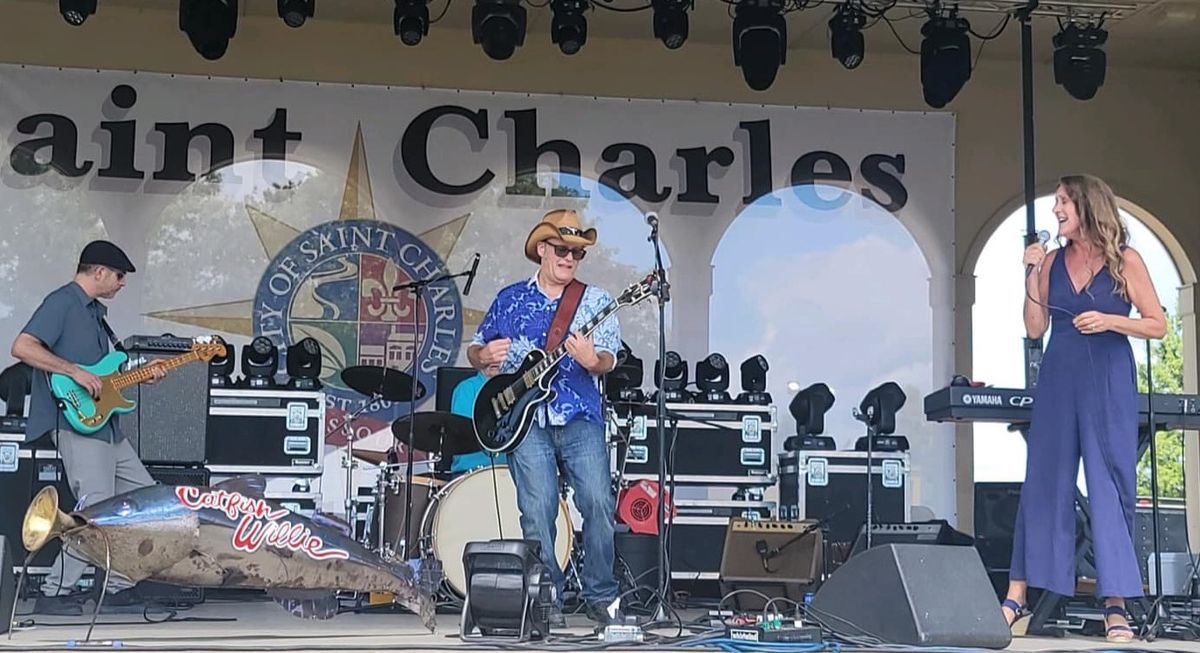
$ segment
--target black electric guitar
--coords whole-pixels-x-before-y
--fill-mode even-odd
[[[523,440],[532,424],[536,407],[553,399],[555,394],[551,386],[557,374],[557,364],[567,353],[565,342],[548,354],[536,348],[526,356],[518,370],[509,374],[500,374],[487,381],[480,391],[474,403],[473,420],[476,437],[483,450],[496,454],[512,452]],[[634,305],[654,295],[655,275],[649,275],[642,281],[627,288],[580,329],[582,335],[587,336],[621,307]]]

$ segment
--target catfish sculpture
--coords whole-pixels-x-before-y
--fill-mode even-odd
[[[420,616],[427,629],[434,631],[433,581],[418,583],[410,566],[387,561],[345,535],[340,528],[315,522],[262,497],[261,477],[234,478],[212,487],[156,485],[135,490],[68,514],[59,511],[57,491],[50,485],[36,495],[25,515],[22,535],[26,549],[36,551],[55,535],[91,563],[134,582],[147,580],[170,584],[211,588],[262,588],[293,615],[308,618],[329,618],[337,614],[336,591],[391,592],[397,603]]]

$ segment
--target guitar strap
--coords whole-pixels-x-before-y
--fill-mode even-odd
[[[100,323],[107,336],[116,351],[124,351],[124,346],[116,339],[114,332],[107,322],[105,318],[101,317],[100,319]]]
[[[557,348],[566,339],[571,322],[577,310],[586,285],[578,280],[572,280],[564,290],[558,307],[552,321],[546,342],[545,351],[550,352]]]

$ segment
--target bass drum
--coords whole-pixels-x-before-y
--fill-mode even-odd
[[[497,539],[521,539],[522,535],[515,485],[507,464],[473,470],[447,484],[435,498],[423,521],[422,530],[431,553],[442,565],[446,581],[460,597],[465,597],[467,585],[463,556],[467,543]],[[572,548],[574,533],[567,502],[561,498],[556,523],[555,556],[561,570],[566,568]],[[501,511],[497,518],[497,503]]]

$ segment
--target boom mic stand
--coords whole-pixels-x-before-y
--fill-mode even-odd
[[[667,568],[668,561],[665,522],[664,490],[666,486],[666,418],[665,395],[662,389],[666,369],[665,304],[669,299],[669,286],[662,260],[660,244],[658,236],[658,218],[653,212],[646,215],[646,221],[651,227],[651,233],[647,240],[653,244],[655,255],[655,271],[656,281],[652,290],[658,299],[658,370],[657,387],[661,389],[656,394],[656,423],[659,459],[658,470],[659,506],[657,512],[658,579],[657,586],[659,606],[654,618],[659,621],[666,618],[667,607],[665,603],[670,583],[670,572]]]
[[[408,561],[409,545],[408,538],[411,531],[412,513],[412,501],[413,455],[415,439],[415,405],[418,398],[418,372],[420,362],[417,355],[420,351],[421,321],[421,293],[428,286],[459,277],[468,277],[463,294],[468,295],[476,273],[480,257],[476,253],[470,270],[455,274],[445,274],[430,278],[413,280],[407,283],[395,285],[392,290],[410,289],[414,301],[414,353],[413,370],[408,410],[409,426],[406,471],[405,496],[405,517],[404,530],[400,539],[399,553],[402,561]]]

